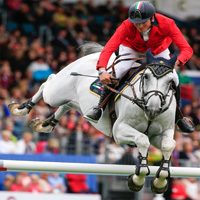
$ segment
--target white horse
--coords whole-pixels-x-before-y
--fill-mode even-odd
[[[154,58],[150,52],[147,53],[147,65],[144,71],[139,74],[124,90],[122,94],[115,104],[115,109],[117,118],[113,126],[112,126],[107,107],[98,123],[92,123],[92,125],[103,133],[108,136],[112,136],[117,144],[121,144],[136,145],[139,152],[139,164],[137,165],[135,174],[129,176],[128,181],[129,188],[134,191],[139,191],[143,186],[146,177],[149,173],[147,158],[150,143],[162,151],[163,157],[162,163],[152,183],[152,190],[157,193],[162,193],[166,191],[168,184],[168,178],[170,177],[169,166],[170,158],[175,146],[174,136],[175,122],[176,101],[174,95],[174,91],[171,86],[176,81],[173,75],[173,68],[176,58],[168,60],[161,58]],[[52,107],[58,107],[54,114],[49,118],[43,121],[39,119],[35,119],[31,123],[32,128],[36,131],[45,132],[51,132],[63,114],[73,108],[77,109],[83,116],[92,107],[98,103],[99,97],[90,92],[89,88],[94,79],[93,77],[73,76],[69,74],[75,72],[92,76],[97,76],[97,72],[95,68],[102,46],[93,44],[85,47],[86,53],[80,58],[67,66],[55,75],[51,75],[40,87],[36,94],[28,101],[22,104],[12,103],[9,105],[12,115],[24,115],[28,114],[32,107],[43,97],[44,102]],[[116,56],[113,54],[109,62],[111,65]],[[84,55],[92,52],[92,54]]]

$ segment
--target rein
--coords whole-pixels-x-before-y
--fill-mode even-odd
[[[150,93],[152,93],[149,98],[154,95],[158,95],[161,101],[162,108],[166,103],[166,99],[170,90],[172,90],[172,94],[167,105],[159,112],[157,116],[161,114],[166,111],[169,107],[173,99],[174,93],[175,95],[175,91],[173,88],[171,83],[171,85],[167,94],[166,95],[161,92],[157,90],[153,90],[149,91],[146,93],[144,93],[143,86],[143,82],[142,80],[146,69],[149,69],[151,70],[153,74],[156,78],[160,78],[161,76],[155,73],[156,72],[152,70],[153,64],[149,64],[151,65],[147,65],[147,66],[143,73],[141,75],[140,86],[140,90],[142,87],[142,97],[141,99],[137,97],[137,95],[135,91],[135,83],[140,79],[136,79],[133,83],[129,82],[125,82],[125,84],[131,87],[133,93],[133,97],[131,97],[122,93],[122,90],[121,92],[107,85],[105,85],[109,90],[115,93],[120,95],[134,103],[143,110],[145,111],[146,110],[144,96],[145,96]],[[114,70],[114,66],[118,63],[125,60],[138,60],[138,58],[134,58],[132,59],[126,58],[128,59],[121,59],[113,62],[113,64],[107,69],[113,68]],[[161,75],[163,76],[173,71],[169,66],[163,65],[161,64],[160,66],[166,67],[169,69],[164,73]],[[141,60],[140,57],[139,60]],[[123,55],[125,55],[124,53]]]
[[[107,70],[112,69],[112,74],[115,78],[116,77],[115,66],[117,64],[122,61],[128,61],[133,60],[135,61],[144,60],[145,57],[129,58],[123,58],[119,59],[119,58],[124,56],[131,55],[130,53],[125,53],[127,54],[123,54],[116,56],[116,57],[113,62],[107,69]],[[136,94],[134,90],[134,88],[132,88],[134,92],[134,98],[129,96],[122,93],[122,90],[121,92],[107,85],[104,86],[106,87],[111,91],[122,96],[127,99],[139,106],[139,107],[143,109],[141,106],[142,104],[141,105],[141,100],[137,98]],[[128,82],[125,83],[130,86],[130,83]],[[138,80],[134,81],[137,82],[137,81]]]
[[[115,66],[117,64],[122,61],[127,61],[134,60],[135,61],[144,60],[145,57],[142,57],[138,58],[140,57],[136,58],[125,58],[119,59],[119,58],[124,56],[131,55],[130,53],[125,53],[127,54],[123,54],[116,56],[116,57],[113,62],[107,69],[107,70],[112,69],[112,74],[115,78],[116,77]]]

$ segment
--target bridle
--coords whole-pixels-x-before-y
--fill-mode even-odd
[[[165,94],[162,92],[158,90],[151,90],[147,92],[144,91],[144,83],[145,73],[147,69],[150,69],[153,74],[157,79],[162,77],[169,73],[171,73],[173,72],[173,68],[169,66],[162,64],[153,63],[148,65],[147,65],[143,72],[140,75],[141,77],[137,79],[133,82],[126,82],[127,85],[131,87],[133,93],[133,97],[131,97],[120,92],[108,86],[108,89],[126,98],[138,106],[145,112],[147,112],[147,108],[148,99],[149,99],[153,96],[159,96],[159,97],[161,101],[161,108],[159,112],[158,111],[157,116],[161,114],[167,110],[170,106],[172,102],[175,91],[173,88],[173,86],[174,82],[172,80],[170,83],[168,90]],[[135,91],[135,85],[137,81],[139,81],[140,79],[139,88],[142,94],[140,98],[137,95]],[[159,73],[156,73],[157,70],[154,69],[154,66],[164,69],[163,72]],[[168,104],[166,104],[167,102],[166,100],[169,95],[170,89],[172,92]],[[151,94],[148,98],[146,101],[145,98],[145,97],[150,94]]]
[[[150,70],[154,76],[158,79],[168,74],[169,73],[173,73],[173,68],[169,66],[162,64],[152,63],[152,64],[147,65],[145,70],[144,71],[141,76],[140,83],[140,88],[142,95],[141,94],[141,99],[138,99],[140,103],[141,106],[140,106],[144,111],[145,113],[147,110],[147,104],[149,99],[153,96],[157,96],[160,98],[161,104],[161,108],[158,114],[157,112],[157,115],[159,115],[167,110],[171,104],[175,91],[172,86],[173,86],[174,82],[172,80],[170,83],[168,90],[165,94],[162,92],[158,90],[150,90],[146,92],[144,90],[144,79],[145,73],[147,69],[151,69]],[[159,74],[154,70],[154,66],[156,66],[160,68],[160,69],[164,68],[165,70]],[[165,103],[167,103],[166,100],[169,95],[170,90],[172,90],[172,93],[169,100],[168,104]],[[132,87],[132,90],[134,90],[134,84]],[[145,97],[148,96],[148,97],[146,100]]]

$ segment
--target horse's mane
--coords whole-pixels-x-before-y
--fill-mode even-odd
[[[103,46],[95,42],[87,42],[82,45],[80,45],[78,49],[80,50],[79,57],[81,57],[94,53],[100,52],[103,48]]]

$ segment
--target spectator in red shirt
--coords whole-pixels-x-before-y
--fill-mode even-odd
[[[184,184],[181,179],[174,179],[172,185],[172,187],[171,200],[188,200],[188,196],[186,192],[186,188]]]
[[[180,52],[175,64],[175,68],[185,64],[191,57],[193,53],[192,49],[178,28],[173,20],[163,15],[156,13],[154,6],[150,2],[146,1],[139,1],[130,6],[129,11],[129,18],[123,21],[121,25],[117,29],[113,35],[107,43],[103,49],[101,53],[96,67],[99,72],[99,76],[100,80],[103,84],[110,84],[112,75],[107,72],[106,69],[109,60],[112,54],[119,48],[119,55],[128,54],[128,55],[123,56],[123,59],[127,58],[136,57],[150,49],[155,57],[162,57],[166,59],[170,59],[170,52],[168,48],[172,42],[179,48]],[[108,89],[103,89],[98,106],[95,107],[84,117],[91,121],[96,122],[99,120],[102,115],[103,108],[105,107],[105,103],[103,103],[109,92]],[[115,70],[116,74],[116,78],[121,79],[129,69],[136,66],[135,60],[130,60],[125,62],[120,62],[116,65]],[[189,121],[182,117],[181,113],[177,112],[176,121],[180,129],[184,132],[193,132],[194,128],[192,124]],[[177,81],[176,85],[177,87],[176,97],[178,104],[180,100],[180,93],[179,88],[178,77],[174,69],[174,75]]]
[[[22,176],[21,175],[17,175],[15,181],[10,188],[10,191],[15,191],[13,192],[18,191],[18,192],[21,191],[25,191],[24,184],[23,186],[22,180]]]
[[[42,189],[39,182],[40,178],[38,175],[34,174],[32,174],[31,177],[31,182],[27,187],[27,191],[29,192],[38,193],[42,192]]]

